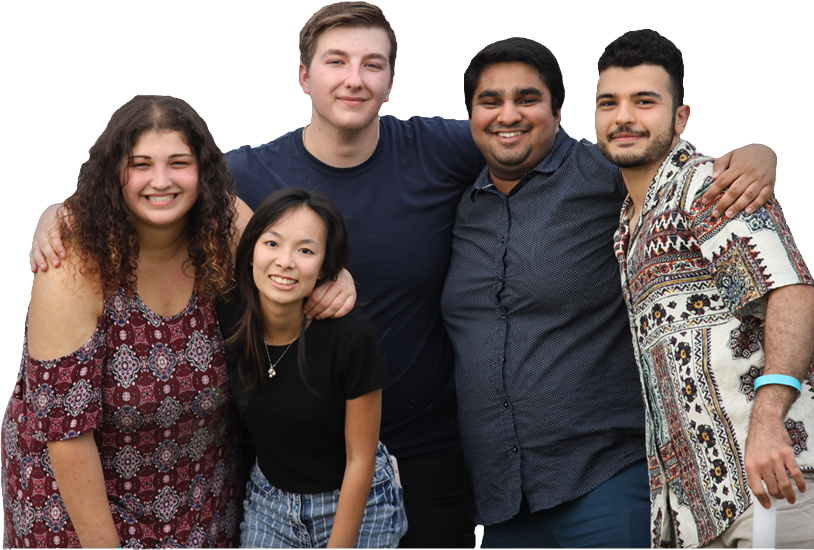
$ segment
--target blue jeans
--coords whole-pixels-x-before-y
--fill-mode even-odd
[[[331,533],[340,493],[339,489],[325,493],[309,494],[290,493],[277,488],[268,483],[256,463],[252,468],[244,502],[244,520],[241,524],[241,547],[270,548],[303,548],[326,547]],[[371,489],[355,546],[363,548],[395,548],[407,529],[407,521],[404,509],[402,490],[397,484],[387,449],[380,442],[376,454],[376,464]]]
[[[482,548],[583,548],[587,547],[624,548],[650,548],[649,526],[650,522],[649,478],[646,460],[642,460],[622,471],[589,493],[572,501],[561,504],[553,508],[532,513],[524,496],[519,514],[507,521],[485,527]]]

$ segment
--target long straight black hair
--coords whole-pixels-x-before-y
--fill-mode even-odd
[[[226,340],[226,344],[233,347],[241,355],[237,361],[239,377],[248,390],[254,390],[267,382],[266,367],[267,356],[264,349],[263,322],[259,293],[254,281],[252,264],[255,245],[264,232],[292,210],[299,208],[311,209],[324,223],[326,231],[325,253],[317,285],[326,280],[335,280],[347,264],[348,256],[348,231],[343,215],[326,195],[317,191],[309,192],[300,188],[285,188],[269,195],[258,208],[247,225],[237,248],[235,260],[235,277],[237,284],[237,300],[242,313],[236,325],[234,334]],[[298,345],[298,371],[307,388],[315,394],[320,396],[319,379],[307,363],[305,352],[305,330],[307,322],[304,315]]]

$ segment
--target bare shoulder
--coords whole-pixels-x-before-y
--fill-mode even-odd
[[[59,268],[52,268],[45,272],[39,272],[34,275],[28,317],[28,346],[29,354],[36,359],[47,360],[58,358],[71,353],[82,346],[94,332],[103,311],[104,300],[100,286],[88,273],[87,269],[70,254]]]

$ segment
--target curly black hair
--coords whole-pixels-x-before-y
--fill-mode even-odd
[[[600,74],[605,70],[612,67],[617,67],[626,69],[645,64],[660,66],[667,72],[670,78],[670,90],[673,100],[673,106],[674,110],[683,105],[684,97],[684,66],[682,53],[673,42],[650,29],[643,29],[634,31],[629,31],[609,44],[604,51],[598,62],[598,70]]]

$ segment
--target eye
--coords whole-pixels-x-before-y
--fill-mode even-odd
[[[276,242],[277,241],[269,240],[264,243],[267,247],[269,247],[274,248],[278,246]]]
[[[300,252],[306,255],[312,255],[315,253],[310,249],[306,248],[303,248],[299,249]]]
[[[371,62],[372,63],[367,63],[365,66],[368,68],[375,70],[382,70],[382,66],[380,64]]]

